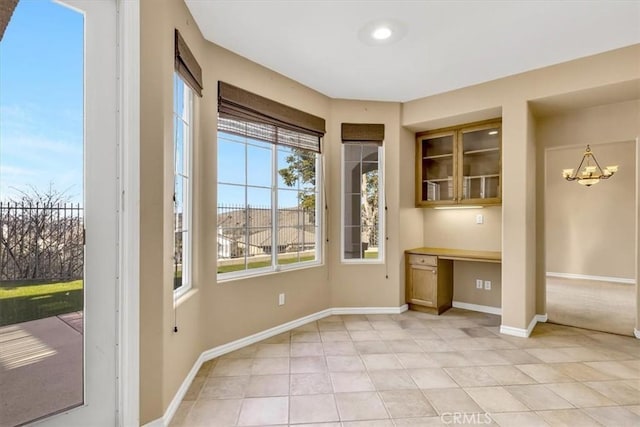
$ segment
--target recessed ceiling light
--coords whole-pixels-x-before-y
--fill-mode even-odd
[[[383,40],[387,39],[392,36],[392,31],[390,28],[386,27],[379,27],[372,32],[372,37],[377,40]]]
[[[358,37],[362,43],[372,46],[386,45],[394,43],[402,39],[407,32],[406,27],[403,23],[392,19],[381,19],[379,20],[371,21],[364,25],[358,32]]]

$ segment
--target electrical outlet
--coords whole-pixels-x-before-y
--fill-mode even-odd
[[[491,290],[491,281],[487,280],[485,281],[484,282],[484,289],[487,290]]]
[[[281,306],[285,304],[285,294],[280,292],[278,300],[278,305]]]
[[[483,280],[481,279],[476,279],[476,288],[478,289],[482,289],[483,287]]]
[[[476,217],[476,224],[483,224],[484,220],[483,214],[477,214]]]

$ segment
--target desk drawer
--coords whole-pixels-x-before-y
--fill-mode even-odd
[[[433,266],[437,266],[437,256],[427,255],[409,254],[409,265],[420,265]]]

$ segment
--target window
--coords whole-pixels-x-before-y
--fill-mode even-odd
[[[319,264],[321,260],[321,212],[320,135],[295,129],[284,122],[282,126],[262,117],[253,117],[247,119],[245,114],[230,113],[224,106],[219,108],[218,127],[218,181],[217,232],[218,254],[217,269],[219,278],[223,279]],[[260,100],[260,106],[269,101],[248,92],[242,93]],[[225,87],[221,86],[220,94],[225,97]],[[282,111],[282,105],[278,104],[278,111]]]
[[[192,91],[177,73],[174,76],[174,191],[173,198],[174,214],[173,218],[174,240],[174,276],[174,295],[181,295],[191,287],[191,178],[192,118],[193,95]]]
[[[173,157],[174,169],[173,216],[174,250],[173,265],[174,297],[179,297],[191,288],[192,284],[191,272],[192,226],[191,208],[192,196],[191,188],[192,161],[191,157],[193,142],[193,93],[202,96],[203,85],[201,69],[196,59],[178,30],[174,31],[174,103],[173,107],[174,115],[174,141]]]
[[[342,262],[380,262],[384,260],[384,187],[382,162],[383,158],[383,152],[382,141],[384,137],[384,125],[377,125],[343,124],[342,129],[342,201]]]

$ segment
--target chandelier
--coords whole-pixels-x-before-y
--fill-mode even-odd
[[[578,181],[579,184],[589,187],[603,179],[607,179],[614,175],[619,170],[617,165],[601,168],[593,153],[592,153],[589,145],[587,145],[586,150],[580,163],[577,169],[563,169],[563,177],[568,181]]]

